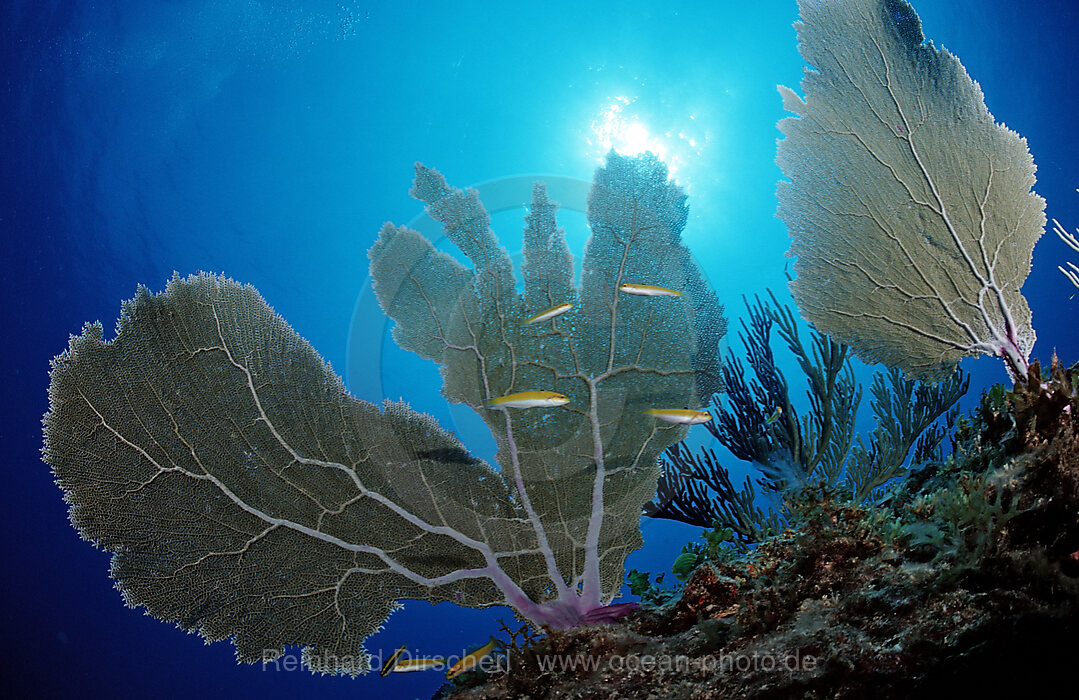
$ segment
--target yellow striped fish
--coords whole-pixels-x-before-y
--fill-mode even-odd
[[[643,284],[627,284],[620,285],[619,289],[624,292],[629,294],[641,296],[653,296],[676,297],[684,296],[682,292],[658,286]]]
[[[452,679],[458,675],[476,666],[480,661],[491,653],[499,643],[492,636],[490,642],[486,645],[470,653],[462,658],[449,669],[446,674],[447,680]]]
[[[426,658],[404,659],[399,661],[393,668],[393,673],[402,673],[429,670],[441,668],[445,663],[444,657],[428,657]]]
[[[525,391],[493,399],[486,402],[486,407],[496,409],[519,408],[552,407],[561,406],[569,403],[569,399],[565,396],[556,392],[548,391]]]
[[[380,677],[385,677],[394,669],[403,653],[407,650],[404,644],[392,654],[382,666],[380,672]]]
[[[712,420],[711,415],[706,411],[687,409],[647,409],[644,413],[664,421],[675,424],[692,425],[701,424]]]
[[[535,315],[525,319],[522,324],[527,325],[546,321],[561,315],[573,308],[573,305],[569,303],[564,303],[548,309]]]

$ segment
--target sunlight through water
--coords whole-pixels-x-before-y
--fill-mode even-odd
[[[700,140],[687,135],[684,130],[655,133],[641,114],[642,110],[633,108],[637,97],[613,96],[591,122],[591,133],[586,140],[589,148],[588,154],[598,163],[604,162],[606,154],[612,149],[623,155],[634,155],[650,151],[668,164],[671,177],[675,177],[686,163],[700,156],[702,151]],[[696,118],[691,114],[686,116],[690,122]]]

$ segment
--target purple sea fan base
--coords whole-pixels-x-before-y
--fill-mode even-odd
[[[628,602],[626,603],[613,604],[592,610],[584,614],[582,618],[582,623],[587,624],[610,623],[616,622],[640,607],[638,602]]]
[[[531,620],[535,623],[559,630],[565,630],[584,625],[605,624],[617,622],[640,607],[637,602],[619,603],[594,607],[586,604],[583,597],[567,597],[567,600],[556,600],[541,604],[526,600],[511,602]]]

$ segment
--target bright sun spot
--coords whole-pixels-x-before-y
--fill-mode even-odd
[[[637,155],[646,151],[650,151],[665,160],[666,150],[665,145],[652,136],[647,128],[636,115],[626,113],[626,108],[632,104],[634,100],[624,96],[613,97],[611,102],[592,123],[594,143],[601,151],[601,157],[612,148],[623,155]]]
[[[620,135],[623,147],[619,149],[628,154],[637,154],[648,150],[649,138],[648,129],[638,122],[633,122],[628,124]]]
[[[588,141],[592,155],[601,163],[612,148],[622,155],[636,155],[650,151],[666,163],[673,178],[684,157],[700,156],[699,141],[687,137],[683,132],[672,138],[672,133],[654,134],[631,107],[637,99],[625,96],[615,96],[600,112],[591,124],[592,134]],[[695,117],[690,115],[690,121]]]

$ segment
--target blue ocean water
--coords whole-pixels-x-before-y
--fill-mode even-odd
[[[7,1],[0,8],[2,66],[0,314],[5,329],[2,436],[6,470],[3,486],[3,686],[29,696],[163,696],[247,694],[271,697],[427,697],[442,683],[438,673],[336,679],[279,667],[236,666],[230,643],[211,644],[124,606],[107,575],[108,555],[79,540],[47,466],[40,461],[40,419],[47,407],[48,363],[87,320],[101,320],[108,331],[139,283],[159,292],[173,272],[214,271],[251,284],[342,374],[359,399],[405,398],[456,432],[479,456],[490,458],[493,444],[476,418],[444,405],[436,368],[397,349],[365,308],[366,253],[383,222],[408,223],[423,211],[408,195],[415,160],[440,169],[454,186],[483,185],[505,199],[493,225],[511,252],[519,245],[522,216],[512,183],[545,178],[566,183],[563,222],[578,255],[586,235],[582,213],[573,210],[574,183],[588,182],[606,148],[659,151],[691,198],[686,238],[735,322],[744,310],[740,298],[773,289],[785,299],[786,232],[775,213],[775,122],[784,116],[775,85],[798,86],[803,71],[791,24],[798,16],[794,0],[692,3],[428,3],[412,5],[257,0]],[[928,38],[956,53],[983,89],[991,113],[1027,138],[1039,168],[1037,191],[1048,200],[1047,213],[1073,230],[1079,223],[1079,147],[1076,136],[1079,6],[1061,1],[934,0],[915,3]],[[1034,357],[1079,360],[1079,299],[1056,265],[1079,258],[1050,232],[1035,247],[1033,271],[1025,287],[1039,337]],[[374,654],[405,644],[431,654],[453,654],[483,642],[510,613],[412,602],[366,644]],[[627,566],[662,572],[696,529],[663,522],[644,523],[646,547]],[[1007,378],[999,360],[965,361],[978,388]]]

